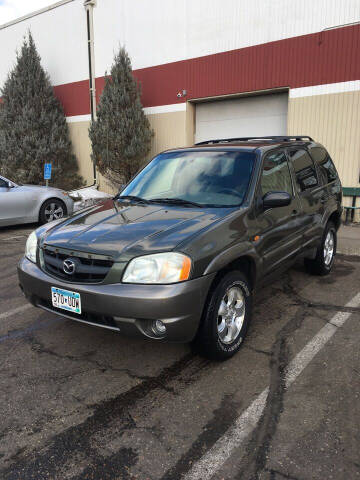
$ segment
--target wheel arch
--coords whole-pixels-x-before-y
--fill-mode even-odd
[[[244,255],[233,260],[225,265],[218,271],[216,276],[214,280],[215,281],[220,277],[224,276],[227,272],[239,270],[248,278],[252,290],[253,290],[256,282],[256,265],[255,261],[253,257],[249,255]]]
[[[337,232],[341,224],[341,212],[340,212],[337,210],[335,210],[335,211],[331,213],[327,221],[327,223],[331,222],[334,223]]]

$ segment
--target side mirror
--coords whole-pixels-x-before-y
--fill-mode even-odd
[[[12,188],[15,186],[10,182],[8,181],[5,183],[7,184],[7,188],[11,189]]]
[[[289,193],[285,192],[269,192],[264,195],[263,200],[263,206],[264,210],[267,209],[280,207],[287,206],[291,203],[291,197]]]

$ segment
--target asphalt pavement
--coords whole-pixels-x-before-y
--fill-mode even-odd
[[[112,332],[76,323],[28,305],[18,286],[16,265],[23,253],[26,237],[35,226],[0,228],[0,480],[128,480],[204,480],[208,479],[275,480],[352,480],[360,477],[360,256],[338,254],[332,274],[326,277],[308,276],[300,261],[276,282],[257,292],[254,302],[254,315],[247,339],[236,356],[227,362],[215,363],[202,358],[192,351],[189,345],[164,344],[138,339],[126,338]]]

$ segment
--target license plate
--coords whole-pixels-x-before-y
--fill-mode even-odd
[[[81,314],[81,301],[80,294],[76,292],[69,291],[55,287],[51,287],[52,299],[52,305],[57,308],[63,309],[69,311],[79,314]]]

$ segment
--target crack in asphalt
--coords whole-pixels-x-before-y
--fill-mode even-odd
[[[301,306],[305,308],[310,308],[324,310],[336,313],[339,312],[356,313],[360,313],[360,307],[347,307],[343,305],[331,305],[312,301],[300,295],[297,291],[295,287],[292,282],[291,275],[289,271],[284,274],[285,278],[285,281],[279,291],[283,293],[287,294],[291,296],[295,302],[295,305]],[[336,275],[336,271],[334,271],[332,275]]]
[[[266,469],[264,470],[270,473],[270,477],[269,480],[276,480],[276,477],[280,477],[288,480],[300,480],[300,478],[298,477],[293,476],[289,474],[284,473],[274,469]]]
[[[0,336],[0,344],[6,341],[31,336],[32,333],[38,330],[43,329],[49,327],[58,322],[65,321],[59,317],[55,317],[50,319],[41,317],[46,314],[43,313],[37,320],[27,327],[22,329],[14,329],[10,331],[4,335]]]
[[[265,469],[272,440],[277,430],[278,425],[283,409],[284,398],[286,390],[285,377],[290,358],[290,352],[287,341],[301,326],[310,308],[321,309],[334,312],[342,311],[354,313],[359,313],[360,309],[333,305],[327,305],[310,301],[299,294],[292,282],[291,271],[285,273],[281,292],[287,294],[294,300],[299,307],[294,317],[289,320],[280,330],[277,335],[271,351],[270,365],[270,379],[269,392],[263,413],[247,444],[247,454],[243,457],[242,464],[236,477],[240,480],[258,480],[260,475]]]
[[[135,373],[128,368],[123,368],[115,367],[111,365],[103,363],[95,359],[89,358],[97,352],[93,351],[89,352],[80,356],[75,356],[67,354],[61,354],[50,349],[45,347],[39,340],[34,338],[35,337],[30,337],[29,340],[31,344],[31,350],[39,354],[46,354],[60,359],[67,360],[73,362],[88,363],[92,365],[103,373],[107,371],[117,372],[120,373],[124,373],[130,377],[130,378],[143,381],[143,380],[156,382],[157,377],[155,376],[140,375]],[[170,388],[163,384],[159,384],[158,386],[168,392],[174,393],[174,389]]]
[[[181,478],[191,468],[193,463],[203,455],[216,441],[221,435],[225,433],[230,426],[234,423],[238,415],[237,411],[240,407],[240,405],[234,402],[231,395],[226,395],[222,400],[220,406],[215,410],[214,410],[212,419],[205,425],[202,432],[199,436],[183,456],[179,459],[177,463],[166,472],[161,478],[161,480],[172,480]]]
[[[242,347],[243,348],[248,349],[257,353],[263,354],[267,356],[271,356],[271,352],[260,349],[258,349],[249,345],[244,344]]]
[[[264,469],[266,465],[271,442],[276,432],[283,408],[284,398],[286,387],[285,376],[290,357],[290,352],[287,340],[293,333],[301,327],[306,315],[306,311],[298,309],[294,317],[290,319],[278,333],[272,348],[270,362],[270,380],[269,391],[265,407],[262,415],[248,442],[245,458],[246,458],[236,478],[243,480],[258,480],[260,474]]]
[[[31,330],[25,334],[29,336],[33,351],[41,355],[48,355],[74,362],[87,362],[103,372],[107,370],[124,373],[142,382],[114,398],[92,405],[82,404],[90,409],[94,409],[92,414],[81,423],[53,436],[47,446],[38,451],[26,452],[26,448],[19,449],[11,458],[12,463],[4,469],[0,470],[0,477],[4,480],[40,480],[62,478],[57,476],[61,467],[65,468],[69,461],[80,459],[89,463],[83,468],[81,473],[73,475],[70,480],[104,479],[109,480],[134,478],[129,471],[138,461],[138,453],[130,448],[121,448],[116,452],[106,456],[101,454],[93,444],[92,439],[114,422],[119,425],[118,438],[128,430],[137,429],[136,423],[128,410],[138,401],[160,390],[176,395],[175,389],[166,384],[175,380],[187,384],[196,380],[186,372],[191,363],[199,361],[191,353],[163,370],[156,376],[140,376],[128,369],[115,367],[91,358],[60,354],[48,348],[32,337]],[[244,480],[257,480],[262,472],[270,473],[270,480],[275,480],[276,475],[293,480],[299,479],[273,469],[266,468],[271,443],[276,432],[283,409],[285,390],[285,375],[290,355],[288,340],[301,325],[310,309],[339,312],[360,313],[360,309],[312,302],[299,294],[292,282],[289,271],[283,278],[283,283],[280,289],[275,290],[289,296],[299,308],[295,314],[278,333],[270,353],[244,344],[244,346],[256,352],[270,356],[270,388],[264,412],[248,443],[246,460],[241,467],[237,478]],[[221,404],[196,440],[176,464],[163,475],[162,480],[171,480],[182,477],[191,468],[193,461],[201,457],[205,450],[211,447],[216,441],[229,427],[238,416],[237,412],[241,406],[233,404],[229,397],[225,397]],[[204,362],[194,368],[200,372],[211,363]],[[267,297],[265,294],[259,303],[263,303]]]
[[[72,426],[50,438],[46,446],[37,451],[32,450],[24,454],[20,453],[14,462],[0,470],[0,479],[5,480],[39,480],[63,478],[60,470],[70,464],[78,464],[81,460],[87,463],[81,474],[75,474],[70,480],[98,479],[114,480],[120,478],[132,478],[128,470],[136,461],[138,453],[130,449],[122,448],[113,454],[104,455],[99,452],[96,443],[96,436],[107,428],[116,425],[117,429],[117,438],[121,437],[128,430],[136,429],[136,424],[129,413],[129,408],[135,406],[138,401],[143,399],[150,395],[154,395],[156,391],[165,389],[168,395],[169,389],[165,388],[167,383],[177,381],[181,384],[183,380],[196,381],[198,374],[211,363],[189,353],[168,367],[164,368],[156,377],[151,377],[113,398],[87,407],[94,412],[80,424]],[[124,475],[119,477],[119,471]],[[149,408],[155,408],[154,404]],[[99,444],[99,448],[105,445]],[[173,395],[173,390],[169,394]]]
[[[276,432],[283,409],[284,398],[286,390],[285,377],[290,358],[290,351],[287,341],[302,325],[305,318],[311,309],[317,309],[335,312],[343,311],[353,313],[359,313],[360,309],[334,305],[328,305],[312,302],[300,295],[292,283],[291,272],[286,272],[283,278],[282,287],[277,290],[291,297],[295,304],[299,307],[294,316],[280,329],[270,352],[259,350],[261,354],[270,355],[270,381],[269,392],[263,413],[247,444],[247,453],[243,458],[237,477],[240,480],[258,480],[260,475],[265,469],[272,440]],[[226,420],[222,423],[215,410],[211,423],[217,425],[217,435],[208,435],[206,430],[199,436],[187,451],[181,457],[175,466],[168,471],[161,480],[169,480],[182,477],[192,468],[192,464],[203,456],[202,448],[204,444],[208,450],[228,428]],[[219,409],[219,413],[223,416],[223,410]],[[247,345],[247,347],[255,351],[257,350]],[[236,413],[234,420],[238,417]],[[262,298],[259,303],[263,303]]]

